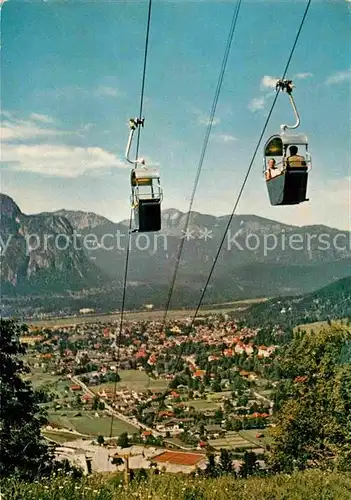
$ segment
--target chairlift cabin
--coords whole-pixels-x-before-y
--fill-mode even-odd
[[[132,196],[131,200],[134,213],[134,222],[136,227],[136,231],[141,232],[159,231],[161,228],[161,212],[162,190],[160,184],[160,179],[159,172],[155,169],[144,167],[137,167],[131,171],[131,180]]]
[[[135,166],[131,172],[131,202],[134,218],[134,225],[133,232],[148,232],[159,231],[161,228],[161,203],[163,194],[160,183],[160,176],[158,170],[154,168],[147,168],[144,160],[138,158],[132,161],[129,158],[129,153],[134,132],[140,124],[143,128],[144,122],[143,118],[130,119],[129,125],[131,129],[126,151],[126,160]]]
[[[307,137],[303,134],[291,134],[284,131],[282,134],[272,136],[267,142],[264,149],[264,169],[266,173],[266,183],[271,205],[289,205],[298,204],[308,200],[306,196],[308,176],[308,170],[311,163],[311,159],[308,150],[308,142]],[[270,170],[270,165],[272,158],[274,161],[274,167]]]
[[[294,129],[298,127],[300,123],[300,119],[293,99],[291,94],[293,87],[291,80],[277,81],[277,89],[285,90],[288,94],[296,118],[296,122],[293,126],[285,125],[281,126],[282,133],[271,136],[266,143],[264,147],[264,168],[267,188],[271,205],[293,205],[301,203],[308,200],[306,196],[308,176],[308,171],[311,166],[311,159],[308,149],[308,140],[306,135],[288,132],[287,129]]]

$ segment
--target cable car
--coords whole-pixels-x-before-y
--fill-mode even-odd
[[[163,195],[160,183],[160,176],[158,170],[154,168],[150,168],[146,167],[144,159],[137,159],[132,162],[129,158],[129,153],[134,131],[140,125],[144,124],[144,119],[130,119],[130,126],[131,130],[126,151],[126,158],[128,162],[135,165],[131,172],[131,205],[134,217],[134,225],[133,232],[152,232],[161,230],[161,203]]]
[[[134,219],[137,232],[144,232],[159,231],[161,228],[161,210],[162,190],[160,184],[160,179],[159,172],[155,169],[144,167],[140,167],[138,168],[134,168],[131,173],[131,179],[132,195],[131,199],[134,212]]]
[[[300,123],[300,119],[293,99],[291,94],[293,86],[291,80],[279,81],[277,83],[277,88],[284,90],[288,93],[296,118],[296,122],[293,126],[283,125],[281,127],[282,132],[269,138],[264,147],[264,169],[267,188],[271,205],[293,205],[308,201],[306,197],[308,176],[308,172],[311,167],[311,157],[308,150],[308,140],[306,135],[287,132],[287,129],[294,129],[298,127]]]

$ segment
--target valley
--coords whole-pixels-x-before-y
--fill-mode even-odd
[[[123,281],[127,232],[125,221],[114,223],[94,213],[64,210],[33,215],[24,215],[11,197],[0,195],[2,222],[0,232],[2,247],[1,285],[2,289],[1,306],[2,315],[39,319],[41,314],[64,315],[77,314],[80,309],[89,308],[104,314],[119,309],[122,298],[121,285]],[[239,215],[234,217],[213,277],[204,297],[204,305],[209,309],[214,304],[278,296],[296,296],[311,292],[338,280],[349,276],[351,264],[350,233],[323,226],[293,226],[251,215]],[[175,209],[167,209],[162,214],[162,232],[155,234],[132,234],[125,309],[142,311],[148,303],[156,309],[164,308],[181,241],[186,238],[171,302],[171,309],[195,308],[228,221],[228,216],[218,217],[192,212],[187,235],[183,231],[187,214]]]

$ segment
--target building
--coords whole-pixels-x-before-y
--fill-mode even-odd
[[[199,468],[202,469],[206,467],[207,460],[206,455],[199,453],[192,453],[173,451],[166,451],[156,456],[151,460],[154,462],[161,468],[165,467],[166,472],[177,472],[190,473],[194,471]]]

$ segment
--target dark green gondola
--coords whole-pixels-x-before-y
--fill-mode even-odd
[[[286,91],[289,97],[296,118],[296,122],[293,126],[285,125],[281,125],[282,134],[271,136],[267,141],[264,148],[264,168],[267,188],[271,205],[275,206],[284,205],[295,205],[309,200],[306,198],[308,179],[308,172],[311,166],[311,159],[308,149],[308,138],[303,134],[294,134],[287,132],[287,129],[294,129],[298,127],[300,123],[300,119],[295,104],[294,100],[291,94],[293,87],[291,80],[277,80],[276,89]]]
[[[266,183],[271,205],[293,205],[308,201],[306,197],[308,178],[308,172],[310,161],[310,157],[307,150],[308,146],[307,136],[303,135],[293,135],[284,133],[279,136],[272,136],[267,142],[265,148],[265,165],[267,173],[268,162],[272,159],[275,160],[275,173],[271,176],[266,176]],[[304,148],[304,156],[296,155],[289,157],[288,153],[289,149],[295,147],[299,152]],[[290,157],[294,159],[289,161]]]

